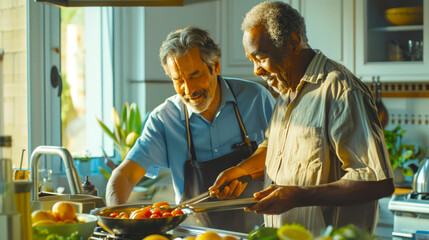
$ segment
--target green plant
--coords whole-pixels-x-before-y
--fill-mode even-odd
[[[400,127],[402,126],[398,126],[392,130],[384,130],[384,135],[387,148],[389,155],[393,171],[394,170],[401,167],[403,175],[408,176],[414,175],[410,168],[408,168],[406,164],[408,161],[418,159],[423,153],[423,149],[419,146],[411,145],[402,143],[403,135],[406,131]]]
[[[138,138],[141,133],[142,127],[142,122],[140,112],[136,104],[132,103],[130,106],[127,101],[122,107],[121,116],[118,115],[118,113],[114,107],[112,111],[113,117],[113,131],[110,130],[101,120],[97,119],[98,123],[102,128],[105,133],[114,141],[115,146],[115,150],[120,154],[122,163],[127,154]]]

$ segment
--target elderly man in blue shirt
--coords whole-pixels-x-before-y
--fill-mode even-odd
[[[250,156],[264,139],[264,134],[271,117],[275,101],[271,94],[260,84],[239,79],[220,77],[220,61],[221,51],[206,31],[193,26],[170,32],[160,49],[160,59],[165,72],[172,80],[176,93],[152,111],[141,135],[121,165],[114,170],[107,186],[106,196],[108,205],[122,204],[126,202],[134,186],[147,172],[154,174],[159,167],[170,168],[177,203],[190,199],[208,190],[220,172],[233,166]],[[254,226],[263,222],[262,218],[257,217],[241,210],[203,214],[196,214],[197,220],[202,226],[244,232],[252,230]],[[262,182],[252,181],[247,186],[244,196],[251,197],[253,192],[262,190]]]

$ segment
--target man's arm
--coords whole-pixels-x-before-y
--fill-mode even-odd
[[[261,199],[259,202],[246,210],[261,214],[279,214],[296,207],[315,206],[344,206],[358,204],[379,199],[383,197],[390,196],[394,191],[394,187],[392,179],[386,179],[379,181],[363,181],[341,180],[332,183],[314,186],[287,186],[273,185],[262,191],[255,194],[255,198]]]
[[[126,159],[113,171],[111,176],[107,184],[106,191],[106,198],[107,206],[117,205],[126,203],[133,189],[139,180],[144,176],[146,172],[144,168],[132,160]]]
[[[234,179],[250,174],[252,177],[252,179],[261,179],[264,175],[265,161],[267,149],[266,147],[259,147],[250,157],[239,164],[226,170],[219,174],[213,186],[208,189],[211,191],[211,198],[216,196],[220,199],[233,199],[239,196],[243,191],[247,184],[248,183],[242,183]],[[232,182],[228,186],[224,188],[222,192],[219,192],[219,187],[228,182]]]

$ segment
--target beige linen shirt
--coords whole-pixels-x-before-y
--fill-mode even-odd
[[[259,146],[268,148],[265,165],[265,188],[271,184],[304,186],[326,184],[342,179],[358,181],[377,181],[392,178],[393,174],[384,140],[383,131],[378,118],[374,100],[368,87],[343,66],[329,59],[318,51],[307,69],[296,90],[296,97],[290,101],[289,93],[285,96],[278,98],[273,116],[269,127],[266,133],[266,140]],[[351,223],[372,231],[378,220],[378,200],[364,204],[346,207],[320,207],[316,206],[296,208],[280,215],[264,215],[266,225],[272,227],[279,227],[283,224],[295,222],[303,225],[317,235],[328,225],[339,227]]]

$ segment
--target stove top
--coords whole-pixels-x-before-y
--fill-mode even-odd
[[[397,195],[393,195],[389,203],[388,209],[392,211],[408,212],[429,214],[429,194],[425,193],[424,194],[414,193],[409,193],[411,194]]]
[[[233,236],[241,240],[247,240],[248,234],[222,230],[195,226],[185,225],[180,225],[172,230],[162,234],[171,240],[181,240],[189,236],[197,236],[207,231],[213,231],[219,234],[220,236],[225,237],[226,235]],[[136,238],[132,238],[125,236],[120,236],[111,234],[107,232],[103,229],[101,227],[97,226],[93,234],[90,239],[93,240],[141,240],[143,237]]]
[[[429,229],[429,194],[409,193],[411,194],[397,195],[393,195],[389,203],[388,209],[393,212],[394,216],[392,237],[393,240],[406,239],[428,239],[426,234],[424,238],[416,238],[420,231]]]

